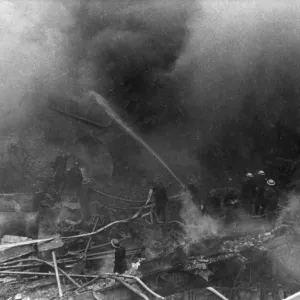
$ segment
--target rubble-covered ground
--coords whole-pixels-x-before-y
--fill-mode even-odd
[[[201,217],[197,209],[187,194],[178,195],[180,189],[170,176],[162,170],[161,177],[168,188],[170,199],[168,206],[168,221],[166,225],[157,224],[147,215],[127,223],[113,226],[93,237],[87,258],[88,262],[83,269],[82,257],[88,238],[80,238],[73,241],[59,238],[55,247],[59,261],[68,274],[84,274],[92,278],[77,277],[77,281],[81,285],[101,273],[111,272],[113,268],[113,252],[109,245],[110,239],[115,237],[123,239],[123,243],[129,253],[128,262],[134,264],[133,273],[144,278],[139,268],[153,274],[161,274],[155,280],[147,277],[145,281],[153,290],[158,289],[162,295],[179,292],[194,286],[187,284],[193,278],[194,285],[204,287],[211,285],[230,288],[232,295],[242,289],[254,289],[260,287],[265,293],[269,293],[275,282],[284,285],[286,292],[297,288],[297,280],[286,282],[286,273],[296,278],[297,236],[297,195],[290,199],[290,204],[282,210],[276,224],[271,225],[263,218],[252,218],[240,209],[234,211],[229,224],[224,225],[224,217],[210,216]],[[10,171],[23,176],[28,188],[20,191],[28,192],[41,190],[45,188],[43,180],[50,177],[50,188],[45,198],[41,199],[38,238],[44,238],[58,233],[62,236],[92,232],[95,218],[99,218],[97,228],[118,220],[131,217],[146,201],[152,173],[144,174],[139,167],[132,163],[127,166],[122,153],[111,152],[110,171],[100,163],[108,153],[105,149],[110,149],[110,142],[115,147],[119,138],[119,146],[128,138],[117,128],[105,129],[100,140],[106,144],[102,153],[98,157],[98,171],[96,175],[90,165],[92,160],[86,158],[86,149],[80,147],[76,134],[72,137],[71,130],[66,137],[63,149],[45,140],[45,133],[41,126],[33,126],[32,132],[27,128],[25,138],[9,140],[7,145],[15,145],[19,153],[14,157],[6,156],[6,163],[14,163],[16,170]],[[88,180],[83,189],[92,188],[93,192],[81,205],[87,209],[87,216],[82,224],[82,214],[74,204],[70,203],[68,190],[61,195],[61,200],[57,201],[51,187],[51,163],[61,150],[70,151],[74,158],[81,162],[85,176]],[[2,281],[1,294],[4,300],[10,297],[37,299],[56,297],[58,292],[54,275],[50,277],[28,273],[21,275],[12,274],[0,277]],[[26,266],[25,262],[14,263],[15,258],[11,252],[12,269],[2,264],[0,271],[15,270],[31,272],[48,272],[49,268],[41,271],[40,266]],[[115,278],[91,284],[87,289],[95,293],[104,287],[115,286]],[[74,288],[64,277],[63,282],[64,294],[75,298],[79,296],[73,292]],[[51,262],[51,256],[47,246],[39,248],[39,257]],[[35,249],[28,247],[28,254],[22,253],[16,257],[36,257]],[[81,136],[94,135],[91,131],[82,127]],[[111,139],[111,130],[119,133],[118,139]],[[133,142],[126,145],[133,150],[137,145]],[[146,261],[152,261],[150,270]],[[149,212],[149,208],[144,210],[140,215]],[[70,129],[77,127],[71,122]],[[260,277],[265,279],[265,286]],[[143,260],[139,263],[140,256]]]
[[[109,241],[116,237],[121,239],[128,252],[128,264],[133,263],[133,273],[143,279],[149,287],[163,295],[179,292],[196,287],[215,286],[220,289],[228,288],[230,298],[242,290],[259,288],[265,293],[269,293],[273,287],[282,284],[286,292],[297,289],[297,213],[297,195],[290,199],[290,203],[284,210],[286,197],[281,200],[281,211],[277,223],[270,224],[263,218],[254,218],[248,215],[241,209],[226,212],[213,216],[201,216],[197,208],[187,194],[180,194],[180,188],[174,179],[163,169],[157,166],[151,170],[152,157],[146,153],[149,157],[140,165],[141,155],[136,163],[133,156],[140,147],[115,125],[91,130],[90,126],[71,120],[64,116],[53,116],[54,112],[50,110],[27,126],[20,136],[6,140],[8,148],[4,150],[4,165],[8,171],[17,176],[14,182],[6,181],[6,189],[11,192],[28,193],[47,190],[46,196],[40,201],[38,239],[60,234],[56,243],[38,247],[38,258],[52,262],[51,254],[47,248],[55,247],[59,264],[67,273],[90,277],[74,277],[80,286],[101,273],[113,272],[113,252],[109,245]],[[144,209],[139,218],[127,223],[114,225],[93,237],[85,266],[82,259],[88,238],[80,238],[72,240],[64,239],[65,236],[92,232],[95,220],[98,218],[97,228],[118,220],[129,218],[145,203],[153,176],[158,173],[167,187],[170,198],[168,209],[167,224],[163,225],[154,223],[150,215],[145,215],[151,208]],[[69,168],[75,159],[80,162],[86,181],[83,187],[82,200],[79,207],[70,202],[70,194],[66,190],[61,196],[61,200],[57,201],[51,182],[52,175],[51,164],[62,150],[71,152],[72,158],[69,162]],[[20,275],[12,274],[2,276],[1,296],[5,299],[11,297],[37,299],[57,297],[58,292],[54,275],[50,277],[28,273]],[[36,257],[36,248],[28,247],[25,252],[15,254],[11,251],[6,251],[11,257],[10,267],[2,260],[0,271],[43,272],[54,271],[48,269],[42,270],[40,265],[28,266],[29,262],[14,263],[14,259]],[[210,186],[216,181],[216,188],[239,186],[236,179],[217,181],[212,178],[204,178],[205,185],[194,175],[203,198]],[[80,297],[97,297],[103,287],[115,286],[115,279],[100,280],[86,287],[90,294]],[[181,174],[197,173],[191,162],[185,162],[173,168]],[[63,289],[65,297],[79,297],[74,291],[74,286],[63,277]],[[99,139],[99,146],[92,145],[90,150],[86,143],[87,137]],[[69,124],[65,126],[66,131],[58,131],[62,118],[67,118]],[[226,213],[230,213],[230,222],[225,225]],[[294,282],[285,280],[287,275],[295,277]],[[138,288],[130,279],[125,279],[132,285]],[[84,208],[86,215],[80,212],[80,208]],[[20,186],[13,190],[13,184]],[[144,279],[143,270],[148,274]],[[93,157],[90,151],[96,152]],[[58,137],[58,142],[52,141]],[[132,152],[132,157],[126,154]]]

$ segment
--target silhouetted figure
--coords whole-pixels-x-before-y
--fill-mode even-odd
[[[251,208],[254,203],[255,203],[256,193],[256,185],[254,175],[251,173],[247,173],[245,178],[242,184],[242,190],[241,194],[244,206],[247,212],[251,213]]]
[[[82,184],[83,180],[83,176],[81,171],[79,167],[79,163],[77,162],[75,162],[73,167],[68,171],[67,176],[67,184],[70,189],[74,192],[74,196],[76,199],[77,201],[79,194]]]
[[[166,209],[168,201],[168,199],[166,189],[162,183],[158,180],[154,180],[152,190],[153,190],[153,194],[152,194],[154,198],[156,215],[159,221],[165,223],[166,219]]]
[[[223,200],[223,195],[216,189],[210,189],[208,193],[206,203],[207,203],[206,207],[208,207],[208,213],[211,214],[219,214],[223,206],[224,201]]]
[[[190,193],[191,194],[193,203],[199,208],[202,214],[206,213],[205,212],[205,208],[204,201],[202,201],[202,197],[201,197],[199,189],[196,186],[194,182],[190,181],[189,180],[187,187],[187,188]]]
[[[116,273],[122,274],[127,270],[126,257],[126,252],[125,248],[120,245],[120,241],[117,239],[112,239],[111,242],[112,247],[115,249],[115,255],[114,268],[113,272]]]
[[[265,181],[266,183],[265,173],[263,170],[259,170],[261,171],[258,171],[255,177],[256,191],[256,196],[254,213],[257,214],[259,213],[259,210],[262,205],[264,205],[265,201],[264,197],[265,189]]]
[[[66,154],[60,155],[56,157],[56,159],[52,165],[53,170],[54,168],[55,173],[54,178],[56,188],[59,194],[62,189],[63,189],[65,181],[66,172],[68,159],[70,158],[70,154],[68,153]]]
[[[274,180],[272,179],[268,179],[266,183],[266,186],[264,196],[264,200],[265,200],[262,210],[263,208],[263,214],[266,210],[267,215],[269,220],[271,220],[275,214],[278,204],[278,191],[275,186],[276,184]]]

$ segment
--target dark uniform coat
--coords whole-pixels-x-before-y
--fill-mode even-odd
[[[124,247],[121,246],[115,250],[115,256],[114,269],[114,273],[118,273],[121,274],[125,272],[127,268],[126,259],[126,251]]]
[[[160,220],[164,222],[165,222],[166,218],[166,208],[168,201],[168,199],[166,189],[162,184],[158,184],[158,183],[153,186],[153,193],[155,204],[156,213]]]
[[[68,171],[67,178],[68,186],[72,188],[77,188],[81,186],[83,180],[83,176],[81,171],[79,167],[75,166]]]

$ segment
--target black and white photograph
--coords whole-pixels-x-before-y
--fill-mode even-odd
[[[300,300],[300,2],[295,0],[0,0],[0,300]]]

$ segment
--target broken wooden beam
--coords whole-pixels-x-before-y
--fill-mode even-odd
[[[33,253],[35,250],[34,245],[26,245],[22,246],[11,248],[4,249],[0,250],[0,263],[3,262],[13,259],[14,259]],[[1,241],[1,245],[7,245],[11,243],[30,241],[31,239],[25,237],[13,236],[7,236],[3,236],[3,237]]]
[[[57,255],[61,255],[65,254],[64,251],[63,246],[64,248],[64,244],[59,234],[55,235],[50,237],[54,238],[52,240],[38,245],[38,257],[42,259],[50,260],[52,256],[52,251],[54,251],[54,250],[59,254]]]

